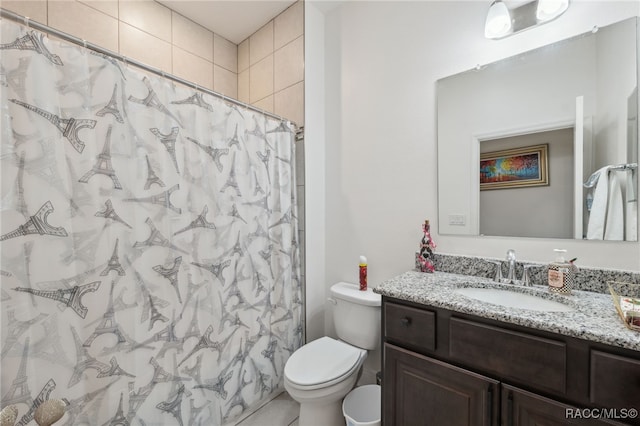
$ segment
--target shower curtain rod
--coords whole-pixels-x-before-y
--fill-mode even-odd
[[[92,50],[120,61],[126,65],[131,64],[141,69],[189,87],[193,87],[196,91],[200,91],[247,109],[257,112],[278,120],[288,122],[292,124],[297,130],[299,127],[295,122],[273,113],[266,111],[254,106],[226,96],[222,94],[200,86],[193,82],[188,81],[176,76],[114,52],[69,34],[43,24],[26,17],[0,7],[0,17],[8,19],[24,25],[28,28],[31,28],[54,36],[61,39]]]

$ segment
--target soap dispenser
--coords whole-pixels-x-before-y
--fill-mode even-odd
[[[576,269],[572,262],[566,261],[564,257],[565,249],[553,249],[556,254],[556,258],[554,262],[550,263],[548,270],[548,285],[551,292],[563,294],[570,294],[574,284],[575,276],[575,271]]]

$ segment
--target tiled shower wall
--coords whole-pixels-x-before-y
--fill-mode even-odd
[[[238,45],[238,99],[279,115],[287,117],[300,125],[304,124],[304,28],[303,1],[298,1]]]
[[[87,41],[223,94],[292,120],[300,126],[304,126],[304,1],[299,0],[237,46],[233,43],[152,0],[0,0],[1,7]],[[304,168],[304,139],[296,143],[296,158],[298,206],[303,282],[305,273]]]
[[[203,87],[237,99],[237,45],[198,25],[166,7],[152,0],[27,0],[1,0],[0,5],[4,8],[120,54],[175,75]]]

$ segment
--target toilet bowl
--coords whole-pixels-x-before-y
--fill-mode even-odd
[[[342,399],[353,389],[359,376],[363,362],[367,355],[367,351],[347,344],[329,337],[323,337],[305,345],[291,355],[285,366],[284,374],[285,378],[284,383],[285,388],[291,397],[300,403],[299,425],[338,425],[344,423],[344,418],[340,409]]]
[[[358,285],[346,283],[337,283],[330,288],[331,296],[330,300],[335,305],[333,312],[334,321],[339,340],[325,336],[304,345],[294,352],[286,362],[284,370],[284,386],[290,396],[300,404],[299,426],[322,426],[343,425],[345,421],[342,411],[342,400],[354,387],[360,375],[363,363],[367,356],[367,350],[375,349],[380,339],[380,313],[381,297],[370,290],[360,291]]]

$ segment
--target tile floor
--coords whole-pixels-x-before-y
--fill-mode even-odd
[[[268,403],[264,405],[251,415],[235,425],[237,426],[298,426],[299,404],[290,397],[287,392],[283,392]]]

